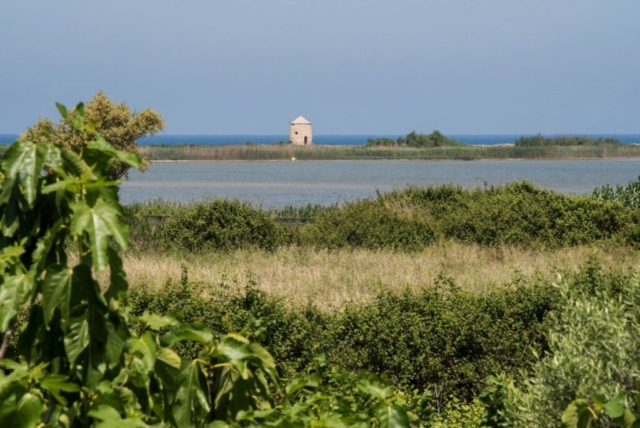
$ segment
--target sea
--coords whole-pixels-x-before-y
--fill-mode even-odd
[[[242,145],[247,143],[260,144],[270,144],[288,140],[289,136],[284,134],[280,135],[243,134],[233,135],[199,135],[160,134],[137,141],[141,145],[177,145],[181,144],[214,145]],[[313,135],[314,144],[321,145],[364,145],[369,138],[388,138],[397,139],[400,134],[391,134],[325,135]],[[470,145],[492,145],[514,143],[517,138],[534,134],[446,134],[449,137]],[[625,144],[640,143],[640,134],[580,134],[595,138],[615,137]],[[0,134],[0,144],[10,144],[18,138],[17,134]],[[578,134],[544,134],[548,137],[565,136]]]

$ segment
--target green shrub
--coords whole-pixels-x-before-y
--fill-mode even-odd
[[[584,136],[571,136],[549,137],[545,137],[540,134],[533,136],[522,136],[515,141],[515,147],[537,147],[560,146],[592,146],[607,145],[618,146],[622,144],[621,141],[616,138],[596,138]]]
[[[599,201],[613,201],[618,202],[624,206],[635,208],[640,208],[640,177],[639,175],[638,180],[629,182],[626,186],[618,185],[615,188],[607,184],[593,190],[590,195],[593,198]]]
[[[471,189],[450,185],[431,187],[412,186],[379,195],[374,199],[357,200],[343,205],[288,207],[278,210],[267,210],[234,200],[221,199],[184,205],[159,201],[129,206],[126,218],[131,228],[131,238],[134,248],[154,250],[172,248],[195,251],[205,248],[221,250],[249,247],[256,247],[270,250],[281,245],[310,245],[322,248],[361,248],[418,251],[438,240],[450,240],[487,246],[509,245],[539,248],[556,248],[609,241],[625,245],[637,245],[640,241],[640,212],[605,198],[566,195],[543,189],[525,181],[502,185]],[[305,222],[286,224],[278,223],[275,217],[303,218]]]
[[[315,219],[315,223],[308,225],[303,231],[302,241],[329,248],[354,247],[373,249],[385,248],[405,251],[418,250],[434,241],[434,233],[430,225],[410,211],[404,212],[385,205],[382,200],[362,200],[347,204],[340,209],[321,212]]]
[[[453,185],[430,188],[412,187],[385,194],[383,200],[391,202],[403,201],[404,205],[413,205],[424,211],[437,235],[443,239],[453,239],[466,243],[474,243],[484,245],[510,245],[544,247],[558,247],[593,243],[614,238],[633,243],[636,239],[635,229],[639,223],[637,214],[610,202],[602,203],[586,197],[569,196],[542,189],[526,181],[517,183],[468,190]]]
[[[318,354],[325,354],[329,365],[356,373],[363,371],[387,377],[392,384],[406,391],[439,389],[445,395],[470,400],[483,388],[485,376],[503,371],[513,376],[534,362],[532,348],[541,351],[545,348],[546,315],[554,307],[557,296],[552,286],[532,282],[514,289],[506,289],[483,295],[461,292],[450,282],[442,281],[446,288],[404,292],[400,294],[382,293],[370,304],[350,305],[340,312],[322,312],[310,305],[302,310],[289,308],[284,301],[266,296],[250,283],[243,293],[231,292],[226,284],[209,285],[173,282],[153,291],[142,288],[131,290],[129,303],[134,315],[150,311],[162,313],[181,312],[187,322],[202,322],[216,332],[239,331],[253,320],[260,320],[258,332],[250,338],[262,344],[278,360],[280,374],[287,377],[308,369]],[[184,347],[178,350],[187,356],[197,355],[198,348]]]
[[[578,398],[598,396],[608,400],[620,394],[633,398],[638,392],[638,382],[640,378],[640,309],[640,285],[637,279],[630,275],[620,275],[616,278],[604,278],[594,265],[586,267],[580,275],[560,286],[562,303],[550,319],[551,330],[548,334],[548,350],[534,367],[530,378],[520,388],[512,388],[509,392],[507,415],[509,426],[520,427],[538,426],[543,427],[559,427],[561,415],[570,402]],[[595,426],[614,426],[612,420],[605,414],[595,422]],[[629,400],[625,403],[627,408],[636,414],[639,409],[637,403]]]
[[[404,137],[400,137],[396,140],[387,137],[379,138],[369,138],[365,144],[365,147],[377,147],[375,146],[389,147],[394,146],[420,148],[427,148],[453,146],[464,146],[464,144],[448,137],[436,130],[429,134],[416,133],[414,130]]]
[[[194,203],[179,210],[165,221],[164,228],[164,233],[168,241],[182,248],[193,251],[209,247],[221,250],[228,250],[247,247],[254,247],[271,250],[278,244],[278,230],[273,220],[267,213],[252,206],[234,199],[216,199],[211,201]]]

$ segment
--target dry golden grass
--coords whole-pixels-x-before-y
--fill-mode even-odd
[[[420,253],[401,253],[362,250],[324,251],[305,248],[283,248],[271,253],[262,251],[239,251],[227,254],[190,254],[180,255],[127,254],[123,261],[132,286],[160,287],[169,279],[180,280],[182,264],[187,267],[189,280],[204,283],[203,291],[224,282],[233,289],[242,289],[250,279],[256,282],[258,288],[272,295],[283,297],[290,305],[299,306],[311,302],[324,309],[339,308],[347,302],[366,302],[382,290],[399,290],[405,287],[415,288],[433,286],[439,274],[452,278],[459,287],[475,292],[482,292],[510,284],[517,275],[539,275],[552,282],[558,270],[575,270],[592,256],[600,260],[605,267],[637,267],[637,251],[627,248],[576,247],[552,251],[530,250],[511,247],[489,248],[450,242],[430,247]]]

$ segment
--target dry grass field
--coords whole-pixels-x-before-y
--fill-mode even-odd
[[[161,287],[169,280],[180,280],[183,265],[187,268],[189,281],[201,283],[203,293],[221,286],[239,290],[245,287],[249,281],[255,281],[257,287],[271,295],[282,297],[291,306],[303,306],[310,302],[325,310],[336,310],[348,302],[364,302],[371,299],[381,290],[400,290],[404,288],[431,287],[452,280],[458,287],[475,292],[486,292],[498,287],[517,286],[518,278],[536,275],[548,281],[555,281],[557,272],[576,269],[594,256],[606,267],[638,267],[637,250],[626,247],[575,247],[549,251],[504,247],[492,248],[448,242],[414,253],[402,253],[386,251],[354,250],[324,251],[307,248],[282,248],[272,252],[249,250],[221,253],[157,255],[148,253],[126,253],[123,261],[132,286]]]

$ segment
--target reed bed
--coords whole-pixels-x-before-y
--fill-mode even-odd
[[[251,282],[270,295],[279,297],[293,307],[302,307],[311,302],[323,310],[338,310],[348,302],[359,303],[369,302],[382,290],[401,290],[407,287],[413,289],[436,286],[449,287],[454,284],[464,290],[483,293],[503,287],[517,286],[520,279],[536,275],[547,281],[555,281],[557,273],[576,270],[591,258],[596,258],[605,267],[627,268],[637,266],[637,251],[627,247],[575,247],[554,251],[533,250],[506,246],[491,248],[448,242],[428,247],[423,251],[415,253],[400,253],[387,251],[355,250],[326,251],[308,248],[285,247],[272,252],[253,250],[242,250],[226,253],[175,253],[171,254],[131,253],[124,254],[124,265],[132,286],[161,287],[169,280],[179,281],[185,267],[189,282],[201,283],[204,294],[221,287],[239,291]]]
[[[535,147],[507,145],[487,146],[434,147],[430,148],[343,146],[314,146],[306,147],[286,145],[236,145],[216,146],[194,145],[170,146],[140,146],[140,153],[152,161],[289,161],[293,158],[297,160],[373,160],[377,159],[428,160],[467,160],[490,159],[583,159],[640,157],[640,145],[553,146]]]

